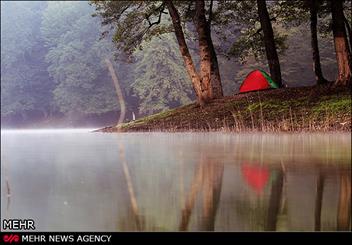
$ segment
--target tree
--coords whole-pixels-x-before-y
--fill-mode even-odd
[[[312,51],[313,57],[314,71],[316,76],[316,80],[318,84],[322,84],[327,82],[323,75],[321,65],[319,49],[318,41],[317,28],[317,17],[318,1],[316,0],[308,0],[310,16],[310,21],[311,41]]]
[[[296,25],[304,23],[308,17],[305,12],[309,13],[310,30],[311,38],[311,44],[313,63],[313,68],[315,75],[316,81],[318,84],[322,84],[328,82],[324,77],[322,71],[320,55],[318,39],[318,13],[325,17],[327,14],[322,11],[321,10],[324,1],[318,0],[307,0],[303,1],[286,1],[281,4],[281,8],[286,8],[284,15],[284,20],[292,22],[292,21],[296,22]]]
[[[345,25],[345,18],[343,10],[343,0],[337,0],[335,1],[331,1],[332,25],[334,40],[335,46],[336,56],[338,67],[338,75],[336,80],[335,85],[345,85],[351,82],[351,66],[350,51],[348,47]]]
[[[312,49],[313,53],[314,69],[316,76],[317,83],[323,83],[327,82],[323,75],[321,66],[319,49],[318,44],[318,28],[317,17],[319,14],[320,21],[319,25],[320,25],[319,31],[321,35],[324,39],[328,38],[333,30],[332,27],[333,26],[331,16],[330,18],[331,9],[329,1],[315,0],[308,0],[304,1],[282,1],[281,7],[285,8],[284,19],[288,21],[292,21],[293,20],[299,23],[305,22],[304,12],[308,10],[310,15],[311,39]],[[351,7],[346,4],[345,6],[341,6],[343,19],[344,24],[341,23],[341,29],[344,28],[342,25],[346,26],[347,32],[349,29],[349,20],[347,20],[343,14],[344,9],[348,14],[351,10]],[[297,14],[303,17],[297,16]],[[348,42],[347,36],[346,38],[347,42]],[[348,46],[347,44],[347,49],[349,49]]]
[[[270,17],[267,9],[266,2],[265,0],[257,0],[258,12],[259,17],[261,25],[262,30],[263,28],[264,38],[265,48],[269,67],[271,76],[274,81],[281,87],[282,85],[281,72],[280,65],[275,43],[273,30],[272,27]]]
[[[208,19],[206,18],[205,5],[204,0],[197,0],[195,5],[196,9],[196,19],[195,23],[198,35],[200,54],[200,71],[202,82],[206,87],[211,87],[206,89],[208,94],[206,96],[205,100],[222,97],[223,93],[221,84],[221,80],[218,65],[217,59],[214,47],[211,36],[211,29],[212,5],[213,1],[211,1],[211,5],[209,11],[209,15]]]
[[[207,20],[206,15],[205,4],[204,0],[196,1],[195,6],[191,2],[185,3],[181,2],[177,2],[178,10],[173,1],[169,0],[159,1],[148,2],[140,1],[123,1],[119,2],[109,1],[91,1],[96,7],[97,14],[103,18],[102,24],[114,24],[116,28],[114,39],[118,47],[126,51],[131,52],[145,40],[150,40],[152,36],[159,36],[162,34],[174,31],[178,42],[180,51],[183,58],[186,69],[191,80],[199,103],[202,105],[212,99],[223,96],[219,70],[210,32],[211,18],[212,8],[209,9],[209,16]],[[199,45],[200,72],[197,71],[186,41],[181,18],[179,8],[183,14],[195,7],[195,13],[194,23],[198,37]],[[163,14],[167,14],[166,7],[171,18],[172,25],[167,21],[162,20]]]
[[[184,34],[181,24],[180,16],[172,1],[167,1],[167,6],[171,17],[175,32],[176,38],[178,42],[180,51],[184,61],[185,66],[190,77],[192,82],[193,88],[196,94],[199,104],[204,105],[207,94],[207,88],[203,82],[199,74],[197,73],[196,68],[189,50]],[[203,73],[207,73],[204,70]]]

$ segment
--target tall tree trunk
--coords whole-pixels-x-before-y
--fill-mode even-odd
[[[345,15],[344,16],[344,20],[346,28],[347,37],[347,41],[349,49],[349,59],[351,63],[352,55],[352,45],[351,41],[352,35],[351,27]]]
[[[120,113],[118,121],[116,126],[120,126],[120,125],[124,120],[126,112],[126,106],[122,91],[115,71],[111,62],[109,58],[105,58],[105,62],[107,66],[111,76],[114,83],[115,90],[117,95],[120,107]]]
[[[191,56],[187,45],[185,40],[184,33],[182,29],[180,17],[178,12],[171,0],[167,0],[165,3],[167,7],[172,20],[173,25],[175,32],[176,38],[178,42],[180,51],[184,61],[186,69],[191,79],[193,87],[197,97],[198,102],[200,105],[204,105],[206,97],[205,99],[203,93],[205,89],[203,85],[202,81],[196,70],[194,63]]]
[[[206,94],[208,100],[219,98],[223,96],[220,73],[219,71],[218,62],[214,46],[212,41],[211,34],[211,20],[207,21],[205,11],[205,4],[204,0],[196,0],[196,10],[195,23],[198,35],[199,42],[200,60],[200,72],[202,81],[207,91]]]
[[[209,12],[209,15],[207,23],[207,38],[211,53],[211,81],[214,97],[214,98],[218,98],[223,97],[223,92],[221,78],[218,61],[217,57],[213,43],[211,33],[211,27],[212,15],[213,0],[211,0]]]
[[[211,53],[208,41],[207,28],[207,21],[205,15],[205,9],[203,0],[196,0],[196,7],[195,22],[196,28],[198,35],[199,46],[200,58],[200,72],[202,83],[204,86],[205,90],[203,91],[205,95],[205,100],[209,100],[213,98],[213,94],[210,76],[211,76]]]
[[[257,0],[258,12],[262,29],[264,34],[265,49],[271,76],[274,81],[281,87],[282,87],[282,82],[280,65],[278,56],[275,43],[273,31],[270,19],[265,0]]]
[[[316,78],[317,83],[320,84],[326,83],[328,81],[323,77],[320,59],[317,31],[317,1],[315,0],[308,0],[309,1],[310,17],[310,24],[311,38],[311,42],[313,57],[314,70]]]
[[[218,61],[214,46],[212,41],[210,31],[209,32],[209,44],[211,52],[211,59],[212,57],[211,64],[211,78],[210,76],[212,86],[213,94],[213,98],[219,98],[223,97],[223,92],[221,79]]]
[[[165,3],[170,14],[181,53],[187,70],[190,77],[200,105],[201,105],[215,98],[219,98],[223,96],[220,73],[214,46],[212,41],[210,23],[207,22],[205,14],[205,5],[204,0],[196,0],[196,11],[195,22],[199,41],[200,63],[200,73],[197,73],[195,66],[186,43],[182,28],[179,14],[172,1],[170,0],[166,0]]]
[[[335,0],[331,2],[332,24],[333,32],[335,47],[336,56],[338,68],[338,76],[335,85],[346,85],[351,82],[351,65],[350,54],[347,42],[346,32],[345,28],[343,8],[343,0]]]

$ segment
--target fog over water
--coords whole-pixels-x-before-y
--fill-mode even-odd
[[[341,217],[348,214],[344,211],[351,181],[351,139],[349,133],[309,134],[242,134],[208,133],[124,133],[120,134],[90,133],[91,129],[66,130],[45,130],[1,131],[1,213],[3,218],[31,218],[35,220],[36,228],[41,231],[104,231],[149,230],[166,231],[189,230],[245,231],[256,230],[315,230],[318,218],[315,212],[321,202],[319,229],[327,230],[347,229]]]

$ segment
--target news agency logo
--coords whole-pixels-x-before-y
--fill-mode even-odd
[[[35,228],[34,221],[31,219],[5,219],[3,220],[3,224],[2,226],[3,230],[35,230]]]
[[[20,236],[15,234],[5,234],[3,237],[4,244],[5,243],[16,243],[20,242]]]
[[[63,235],[47,234],[24,234],[20,235],[14,234],[3,234],[2,241],[7,244],[18,243],[30,243],[34,244],[43,243],[66,243],[64,244],[73,243],[80,243],[78,244],[86,243],[90,244],[105,243],[111,243],[112,235],[107,235],[87,234],[83,235],[83,234],[76,235],[72,234]]]

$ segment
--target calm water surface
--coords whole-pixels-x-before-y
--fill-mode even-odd
[[[91,133],[86,130],[26,130],[22,131],[1,131],[1,218],[33,218],[38,231],[129,231],[133,230],[164,231],[190,230],[245,231],[277,230],[281,231],[350,230],[351,224],[351,134],[334,133],[328,134],[240,134],[212,133],[135,133],[115,134]]]

